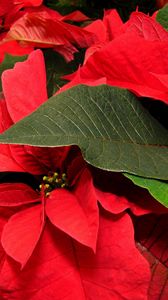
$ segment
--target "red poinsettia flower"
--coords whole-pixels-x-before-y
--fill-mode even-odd
[[[101,186],[97,170],[94,183],[90,172],[77,147],[44,148],[16,145],[1,145],[0,147],[2,171],[18,171],[31,173],[39,183],[38,190],[34,190],[26,184],[20,183],[4,183],[0,185],[0,207],[15,207],[20,210],[12,215],[4,226],[1,239],[3,247],[8,255],[25,267],[21,272],[18,265],[11,258],[4,257],[1,269],[0,286],[2,297],[14,298],[20,300],[25,296],[29,299],[39,299],[46,294],[49,299],[59,299],[65,297],[72,300],[75,296],[82,300],[91,297],[99,300],[108,299],[120,299],[121,295],[128,299],[146,299],[149,280],[149,268],[147,263],[135,247],[131,217],[124,211],[129,208],[137,215],[148,213],[152,211],[162,213],[166,211],[159,203],[155,208],[155,202],[150,203],[150,196],[145,192],[140,197],[139,188],[137,192],[139,196],[137,205],[131,198],[129,189],[121,193],[121,187],[128,184],[113,178],[114,185],[109,184],[106,176],[102,175],[108,187],[103,183],[105,191]],[[0,102],[2,114],[0,120],[1,132],[33,111],[47,99],[44,62],[41,50],[36,50],[30,54],[25,62],[16,64],[14,69],[5,71],[2,76],[4,98]],[[98,203],[111,214],[105,213],[98,207]],[[141,199],[148,199],[149,208],[143,201],[141,205]],[[127,243],[127,250],[123,249]],[[66,284],[67,290],[63,289]],[[98,218],[101,212],[102,217]],[[109,189],[112,185],[114,189]],[[137,286],[139,291],[137,296]]]
[[[71,80],[71,82],[63,87],[61,91],[80,83],[96,85],[98,80],[105,78],[107,83],[111,85],[129,89],[130,90],[139,96],[150,97],[154,99],[159,99],[168,104],[168,67],[166,62],[168,58],[168,32],[158,23],[152,18],[139,12],[134,12],[131,16],[128,22],[116,28],[113,24],[115,24],[115,18],[108,18],[108,26],[106,32],[106,39],[105,46],[102,42],[93,51],[93,46],[87,53],[85,63],[78,71],[78,72],[66,78]],[[111,38],[108,42],[109,32],[111,32]],[[111,22],[111,28],[109,25],[110,20]],[[117,17],[117,23],[120,22]],[[107,22],[102,25],[106,26]],[[94,27],[95,33],[96,31],[96,27]],[[111,15],[110,13],[107,17]]]
[[[65,297],[66,292],[63,286],[68,285],[68,291],[67,298],[73,299],[76,294],[82,299],[94,296],[99,299],[120,297],[121,293],[127,299],[135,299],[136,287],[139,286],[139,294],[136,299],[146,299],[149,277],[149,270],[148,265],[135,247],[131,219],[127,213],[121,213],[133,204],[120,195],[105,192],[94,186],[91,174],[77,148],[42,148],[34,147],[1,145],[0,149],[2,166],[7,171],[25,171],[35,175],[37,180],[42,181],[37,192],[25,184],[17,183],[5,183],[0,185],[0,206],[16,207],[20,210],[12,215],[4,226],[2,236],[2,245],[8,255],[25,267],[21,273],[16,264],[8,258],[4,258],[1,270],[0,287],[3,298],[10,294],[9,298],[14,297],[21,300],[23,295],[27,294],[27,299],[40,299],[42,293],[50,294],[48,299]],[[0,122],[2,131],[31,112],[46,100],[45,74],[44,63],[41,51],[37,50],[31,53],[25,62],[16,64],[13,70],[8,70],[3,73],[2,80],[5,99],[0,101],[3,117]],[[99,221],[98,201],[106,209],[113,213],[112,216],[107,215]],[[25,289],[24,282],[27,275],[29,280]],[[129,245],[126,252],[122,254],[125,244]],[[38,278],[42,272],[42,286]],[[80,265],[80,269],[75,262],[76,258]],[[60,282],[60,272],[64,274]],[[134,256],[134,260],[130,261],[130,256]],[[64,173],[67,172],[67,180]],[[94,249],[95,255],[90,249]],[[56,174],[58,168],[60,173]],[[83,288],[80,287],[83,281]],[[136,272],[137,267],[140,271]]]

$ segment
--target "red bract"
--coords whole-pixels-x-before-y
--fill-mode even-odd
[[[89,46],[93,43],[95,39],[95,35],[86,31],[85,29],[72,25],[63,22],[50,17],[45,14],[36,12],[34,13],[27,13],[21,18],[13,24],[5,39],[6,40],[16,40],[27,45],[38,47],[53,48],[58,52],[62,54],[68,61],[73,59],[73,55],[77,50],[73,45],[84,48]]]
[[[58,230],[54,229],[50,224],[46,226],[41,238],[31,259],[21,273],[17,264],[7,257],[1,270],[0,288],[1,288],[2,297],[8,297],[8,300],[17,299],[36,300],[44,298],[57,300],[65,298],[69,300],[73,300],[76,298],[80,300],[94,299],[101,300],[107,299],[112,300],[119,300],[123,298],[129,300],[147,300],[147,290],[150,276],[148,264],[139,253],[134,244],[133,228],[130,218],[127,214],[117,216],[110,216],[104,213],[100,221],[96,255],[87,248],[75,242]]]
[[[15,56],[20,56],[28,54],[33,51],[33,48],[29,46],[21,47],[20,46],[17,42],[18,41],[8,41],[10,42],[5,42],[1,45],[0,46],[0,63],[2,62],[4,58],[6,53],[10,54],[14,56],[17,55]]]
[[[18,11],[22,8],[27,7],[36,7],[41,5],[43,1],[44,0],[28,0],[30,1],[24,0],[0,0],[0,17],[3,16],[5,16],[11,13],[11,11]]]
[[[22,7],[26,7],[29,6],[27,7],[32,6],[36,6],[34,7],[39,6],[42,4],[43,0],[13,0],[14,4],[14,5],[18,5]]]
[[[145,258],[148,260],[151,266],[151,270],[152,276],[149,288],[149,300],[168,299],[168,287],[167,283],[168,277],[168,248],[167,244],[168,238],[168,219],[166,215],[162,216],[150,215],[148,216],[144,216],[135,220],[135,235],[140,249]]]
[[[168,35],[167,31],[163,29],[161,25],[151,18],[141,13],[133,13],[129,21],[119,27],[117,31],[111,25],[111,29],[107,28],[111,33],[111,39],[109,42],[106,37],[105,46],[101,43],[93,49],[93,46],[86,54],[85,64],[78,70],[78,73],[70,77],[71,82],[63,87],[61,91],[80,83],[95,85],[97,84],[96,82],[102,78],[106,78],[106,82],[111,85],[129,89],[130,90],[139,96],[150,97],[154,99],[159,99],[168,104],[168,94],[167,90],[168,82],[168,67],[167,63],[168,57]],[[112,17],[110,22],[113,22]]]
[[[37,51],[30,54],[29,59],[23,64],[17,63],[14,70],[9,70],[3,73],[2,79],[3,85],[3,91],[5,96],[5,100],[1,99],[0,103],[1,118],[0,123],[0,131],[2,132],[6,129],[10,127],[15,122],[29,114],[34,110],[47,99],[46,83],[45,70],[44,60],[41,52]],[[2,152],[0,153],[1,161],[1,171],[20,171],[24,172],[26,171],[38,174],[47,170],[45,167],[39,169],[39,165],[36,157],[29,153],[29,148],[22,146],[18,148],[17,146],[12,147],[8,146],[2,146]],[[27,102],[23,101],[23,99],[27,99]],[[19,161],[17,161],[17,156],[19,156]],[[14,71],[15,76],[12,75]],[[26,81],[24,76],[27,77]],[[7,87],[6,84],[6,78],[7,80]]]
[[[13,0],[9,0],[3,1],[5,0],[0,0],[0,17],[4,16],[5,14],[9,12],[9,11],[12,7],[13,3]]]
[[[94,34],[85,30],[85,29],[65,23],[66,20],[79,21],[84,21],[88,19],[85,15],[78,11],[76,11],[65,16],[63,16],[59,13],[42,5],[42,1],[14,1],[12,4],[7,2],[6,5],[3,4],[0,14],[3,18],[3,34],[0,35],[0,44],[3,48],[0,52],[0,60],[4,59],[4,53],[9,53],[19,55],[30,53],[34,47],[52,48],[64,56],[67,61],[72,60],[73,58],[73,54],[78,51],[76,47],[88,47],[95,42],[96,38]],[[11,49],[13,46],[13,52]]]
[[[159,8],[161,8],[168,3],[168,0],[156,0],[157,6]]]

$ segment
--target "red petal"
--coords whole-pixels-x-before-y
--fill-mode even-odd
[[[25,170],[20,166],[10,157],[6,155],[2,154],[0,154],[0,172],[10,172],[8,171],[13,172],[11,171],[16,172],[25,172]]]
[[[126,88],[132,91],[136,94],[140,96],[150,97],[158,100],[159,99],[168,104],[168,96],[167,87],[161,81],[159,77],[157,79],[157,74],[167,75],[168,71],[167,63],[168,57],[168,41],[157,41],[159,40],[152,41],[146,40],[132,32],[128,32],[121,35],[97,51],[89,57],[83,67],[80,68],[80,75],[78,72],[78,81],[74,78],[69,85],[65,85],[63,89],[68,88],[80,83],[95,85],[97,80],[105,76],[109,85]],[[155,76],[152,74],[155,73]]]
[[[33,252],[39,239],[44,226],[44,220],[42,211],[41,206],[37,205],[22,211],[13,215],[9,220],[4,227],[1,240],[3,247],[7,254],[17,261],[21,264],[23,268],[29,259]]]
[[[148,249],[159,261],[168,267],[168,243],[167,245],[168,237],[168,218],[167,213],[166,215],[158,216],[154,215],[144,216],[140,218],[136,219],[135,217],[135,224],[136,240],[141,243],[141,245]]]
[[[61,17],[60,20],[64,21],[69,20],[79,22],[85,21],[89,20],[89,18],[81,12],[77,10],[69,14]]]
[[[39,199],[37,192],[36,192],[31,188],[27,185],[22,183],[1,183],[0,186],[0,206],[9,206],[7,207],[14,206],[19,206],[24,204],[28,204],[33,202],[37,202]]]
[[[79,271],[76,262],[76,256],[71,239],[50,224],[45,224],[47,225],[44,229],[42,236],[31,258],[21,273],[18,266],[18,265],[7,258],[0,272],[0,291],[2,291],[2,297],[9,297],[6,299],[11,300],[15,299],[20,300],[26,299],[27,300],[39,300],[43,299],[52,300],[60,300],[64,299],[71,300],[77,299],[82,300],[86,299],[83,289]]]
[[[153,215],[142,217],[135,220],[135,228],[136,238],[138,242],[138,245],[141,251],[145,258],[149,261],[151,269],[152,275],[150,284],[149,289],[149,300],[168,299],[168,243],[167,245],[168,237],[168,219],[167,215],[157,217]]]
[[[107,38],[109,41],[116,37],[122,33],[124,32],[123,25],[123,23],[116,9],[110,9],[106,11],[105,12],[103,20],[104,26],[106,27],[107,33]]]
[[[12,7],[13,5],[13,0],[7,0],[3,1],[5,0],[0,0],[0,17],[7,13]]]
[[[168,268],[163,264],[144,247],[139,244],[138,245],[138,250],[139,248],[142,254],[149,262],[151,270],[151,275],[152,273],[151,280],[149,285],[148,296],[148,300],[159,300],[157,299],[167,300],[168,298]]]
[[[97,197],[98,200],[102,206],[102,207],[108,211],[113,212],[111,213],[117,214],[122,212],[131,206],[131,204],[125,197],[116,195],[116,194],[109,193],[103,192],[97,189],[95,189],[95,190]]]
[[[10,147],[9,145],[0,145],[0,172],[5,172],[12,171],[19,172],[23,172],[24,170],[13,158],[11,154]],[[0,101],[0,133],[7,129],[13,124],[8,113],[5,101],[3,99],[1,100]]]
[[[17,4],[22,7],[31,6],[40,6],[42,4],[43,0],[14,0],[14,4],[17,5]]]
[[[139,187],[135,185],[121,174],[117,173],[108,172],[93,168],[93,175],[96,188],[95,190],[98,200],[103,207],[105,209],[115,214],[123,211],[129,207],[133,213],[138,216],[151,213],[160,214],[167,213],[168,209],[162,205],[151,196],[146,190]]]
[[[137,188],[132,190],[132,197],[129,197],[129,193],[125,196],[118,195],[116,194],[103,192],[97,189],[95,189],[97,196],[98,201],[99,201],[103,208],[112,213],[117,214],[122,212],[129,208],[130,208],[133,213],[138,216],[147,214],[152,213],[160,214],[164,214],[168,213],[168,209],[160,204],[155,199],[150,196],[148,192],[144,191],[141,192],[140,188]]]
[[[29,55],[28,59],[24,62],[20,63],[16,63],[14,69],[4,71],[2,75],[2,80],[3,90],[5,97],[9,113],[14,123],[18,121],[34,111],[37,108],[47,99],[46,84],[46,80],[44,60],[42,52],[40,50],[36,50]]]
[[[106,28],[103,22],[103,21],[98,19],[87,26],[84,28],[88,31],[94,33],[97,37],[98,42],[105,42],[107,39],[107,35]]]
[[[30,154],[32,153],[27,152],[27,146],[17,145],[10,145],[10,151],[12,156],[18,164],[18,165],[22,166],[23,169],[24,167],[24,172],[26,172],[30,173],[34,175],[43,174],[47,173],[48,171],[47,167],[43,164],[43,160],[41,156],[41,161],[40,161],[33,155]],[[42,150],[41,152],[43,152]],[[34,150],[35,152],[35,149]]]
[[[74,193],[76,196],[78,200],[78,202],[82,208],[85,214],[86,215],[90,233],[90,239],[93,249],[95,249],[97,241],[98,228],[99,224],[99,214],[98,210],[97,199],[90,172],[85,168],[77,183],[76,182],[76,187],[74,191]]]
[[[80,264],[81,274],[85,284],[85,288],[89,293],[90,299],[101,299],[99,300],[108,299],[113,300],[126,299],[130,300],[136,299],[140,299],[144,300],[147,299],[147,293],[150,276],[149,267],[147,262],[143,258],[135,247],[133,227],[130,218],[126,213],[122,216],[115,216],[105,215],[100,221],[100,226],[98,243],[97,248],[97,254],[94,258],[88,255],[87,251],[83,249],[79,249],[77,253]]]
[[[72,300],[76,299],[83,300],[91,299],[96,300],[118,300],[122,299],[131,300],[146,300],[149,280],[149,267],[147,262],[135,247],[132,224],[128,215],[124,215],[119,217],[105,217],[101,218],[100,229],[96,256],[89,249],[79,244],[73,243],[68,237],[58,230],[50,226],[45,227],[44,233],[31,258],[24,270],[21,273],[17,265],[10,260],[6,260],[2,267],[0,281],[0,286],[2,293],[2,297],[7,297],[8,300],[16,299],[37,300],[45,299],[50,300],[58,300],[63,299]]]
[[[9,40],[17,40],[30,45],[38,47],[57,48],[59,52],[67,50],[69,53],[73,54],[76,49],[72,44],[81,47],[87,47],[91,45],[91,44],[95,42],[95,35],[89,32],[84,29],[55,19],[51,17],[46,15],[46,12],[42,13],[38,12],[28,13],[22,17],[17,20],[11,27],[6,39]]]
[[[95,250],[96,239],[97,235],[93,237],[92,231],[94,226],[97,230],[97,226],[96,222],[98,218],[97,213],[95,222],[95,215],[92,219],[92,227],[91,224],[90,216],[88,216],[88,212],[85,211],[78,201],[78,199],[73,193],[63,189],[57,189],[52,192],[47,200],[46,205],[46,213],[50,220],[55,226],[63,231],[81,243],[88,246],[93,248]],[[95,214],[95,211],[92,213]]]
[[[168,88],[168,74],[157,74],[153,72],[150,73],[157,78],[163,85],[165,85],[166,88]]]
[[[11,119],[7,109],[5,100],[4,99],[0,99],[0,133],[4,132],[7,129],[11,126],[13,125],[13,123]]]
[[[145,40],[154,41],[168,41],[168,34],[166,30],[157,22],[152,18],[151,17],[140,12],[133,12],[131,15],[130,19],[124,26],[126,31],[129,32],[127,31],[133,32],[140,36],[142,36]]]
[[[75,185],[76,181],[77,182],[86,166],[87,165],[83,157],[79,148],[74,146],[72,146],[68,149],[70,149],[69,154],[68,152],[67,160],[66,160],[64,165],[66,166],[66,171],[68,180],[71,187]]]
[[[38,147],[34,147],[23,145],[25,146],[17,145],[10,145],[10,150],[13,156],[18,163],[19,165],[23,166],[25,171],[35,175],[42,174],[46,174],[50,171],[56,172],[58,170],[56,169],[61,169],[63,168],[63,164],[65,160],[70,148],[69,146],[65,147],[48,148],[46,147],[42,148]]]
[[[6,53],[9,54],[19,56],[20,54],[20,56],[28,54],[33,51],[33,47],[29,46],[22,46],[16,41],[2,41],[4,40],[0,41],[0,62],[2,62]]]
[[[60,147],[55,147],[51,148],[47,147],[37,147],[25,146],[26,153],[32,156],[38,161],[42,168],[43,165],[44,167],[47,171],[52,171],[54,172],[58,170],[56,169],[64,169],[64,163],[68,155],[69,151],[71,147],[70,146]]]

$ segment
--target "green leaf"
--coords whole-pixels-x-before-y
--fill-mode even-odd
[[[12,69],[14,66],[16,62],[22,62],[26,60],[27,56],[28,55],[20,56],[14,56],[7,54],[6,54],[4,59],[2,63],[0,65],[0,78],[4,70],[5,71],[7,69]],[[0,91],[2,91],[2,84],[0,79]]]
[[[159,10],[157,14],[156,19],[167,31],[168,29],[168,5],[165,6],[161,9]]]
[[[79,85],[51,98],[32,114],[19,122],[0,136],[0,142],[14,144],[23,144],[45,146],[79,145],[87,162],[99,168],[112,171],[132,173],[144,177],[148,177],[168,180],[168,131],[157,122],[141,105],[135,96],[126,90],[104,85],[93,87]]]
[[[146,189],[147,189],[152,196],[163,205],[166,207],[168,207],[168,183],[166,182],[154,179],[145,178],[137,176],[130,174],[124,173],[125,176],[131,180],[134,184]]]

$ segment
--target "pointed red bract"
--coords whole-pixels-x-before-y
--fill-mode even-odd
[[[90,247],[95,251],[96,245],[97,236],[94,231],[94,237],[92,233],[92,228],[89,223],[88,216],[78,202],[78,199],[70,192],[63,189],[59,189],[61,190],[56,190],[51,193],[49,197],[46,201],[46,213],[49,219],[55,226],[63,231],[76,240],[85,245]],[[93,213],[88,211],[88,215],[90,212],[90,217],[95,218]],[[94,221],[95,223],[98,222],[98,212]],[[95,207],[96,209],[96,202]]]
[[[72,79],[70,84],[64,86],[61,91],[80,83],[91,85],[96,85],[97,79],[106,78],[107,84],[128,89],[139,96],[148,97],[161,100],[167,104],[168,103],[167,80],[168,67],[166,62],[168,58],[168,32],[159,24],[153,19],[141,13],[134,13],[128,22],[121,26],[120,30],[114,38],[110,40],[106,40],[105,44],[101,43],[95,45],[88,49],[86,53],[85,63],[78,71]],[[165,77],[161,78],[160,75]]]
[[[147,291],[150,277],[148,264],[135,247],[134,240],[133,227],[129,217],[126,213],[124,216],[115,217],[105,216],[101,218],[97,249],[96,255],[88,248],[74,242],[64,234],[50,226],[45,227],[43,234],[31,259],[23,271],[20,273],[18,266],[9,259],[6,259],[1,270],[0,284],[0,288],[2,292],[2,297],[8,296],[8,300],[16,299],[19,300],[26,298],[26,300],[40,300],[45,297],[49,300],[57,300],[65,298],[69,300],[77,299],[82,300],[92,299],[101,300],[107,299],[112,300],[118,300],[123,298],[129,300],[147,300]]]
[[[3,32],[0,36],[1,44],[0,53],[0,61],[4,60],[4,54],[9,53],[15,55],[21,55],[30,53],[35,47],[52,48],[62,55],[68,61],[72,60],[74,53],[78,51],[76,47],[87,47],[95,42],[96,35],[78,26],[72,25],[64,22],[67,20],[80,22],[88,20],[88,17],[79,11],[75,11],[67,15],[63,16],[55,10],[49,8],[42,4],[42,0],[31,0],[27,1],[23,0],[22,1],[16,0],[8,0],[6,4],[3,3],[0,8],[0,18],[2,15]],[[1,25],[1,18],[0,23]]]
[[[157,6],[159,8],[161,8],[168,3],[168,0],[156,0]]]
[[[65,58],[73,59],[73,54],[78,50],[72,45],[83,48],[89,46],[96,41],[96,36],[93,34],[82,28],[63,22],[57,18],[51,18],[45,11],[41,12],[36,11],[25,14],[14,23],[11,27],[5,39],[6,41],[15,40],[19,41],[24,44],[36,47],[50,48],[54,48],[57,52],[62,52]]]
[[[33,6],[40,6],[42,4],[43,0],[14,0],[14,4],[17,5],[22,6],[20,7]]]
[[[16,63],[14,69],[4,71],[2,75],[2,80],[3,90],[7,106],[10,116],[14,123],[18,121],[26,116],[31,113],[47,99],[45,67],[44,59],[41,51],[37,50],[30,54],[27,60],[23,63]],[[24,98],[27,101],[23,101]]]
[[[15,162],[12,158],[7,155],[3,154],[0,153],[0,164],[1,162],[0,168],[1,172],[8,172],[9,170],[14,172],[24,172],[25,170]]]
[[[77,10],[75,11],[74,11],[71,13],[67,15],[63,16],[60,17],[60,20],[64,21],[69,20],[77,22],[80,22],[89,20],[89,18],[81,12]]]
[[[3,1],[5,0],[0,0],[0,17],[4,15],[11,9],[13,4],[13,0],[7,0]]]
[[[5,56],[5,54],[9,54],[15,56],[20,56],[28,54],[33,51],[33,47],[29,46],[27,46],[21,47],[18,42],[13,40],[14,41],[1,41],[1,35],[0,38],[0,63],[2,62]]]
[[[148,249],[159,261],[168,267],[168,249],[167,245],[168,237],[168,220],[167,215],[159,216],[154,215],[151,215],[147,216],[143,216],[137,220],[135,217],[135,226],[136,240],[141,243],[141,245]]]
[[[167,243],[168,239],[168,219],[166,215],[164,216],[148,215],[150,216],[144,216],[135,220],[135,236],[138,243],[138,247],[145,258],[149,261],[151,269],[151,274],[152,274],[150,283],[149,287],[148,298],[150,300],[156,300],[161,299],[166,300],[168,297],[168,247]]]
[[[0,131],[2,132],[7,129],[13,124],[34,111],[40,105],[47,100],[46,81],[46,77],[44,60],[42,52],[38,49],[30,54],[27,60],[22,63],[17,63],[13,69],[4,71],[2,77],[3,92],[6,100],[1,101],[0,110]],[[37,149],[34,149],[35,153],[33,155],[33,148],[30,152],[31,147],[25,146],[16,146],[18,145],[7,146],[1,145],[1,171],[6,171],[29,172],[33,174],[43,174],[48,171],[47,166],[43,165],[45,150],[39,150],[41,158],[41,162],[40,163],[36,154]]]
[[[23,268],[30,257],[39,239],[44,226],[44,218],[42,209],[39,205],[31,208],[24,209],[24,210],[13,215],[5,225],[3,231],[2,235],[1,240],[2,245],[7,254],[20,263]]]
[[[18,206],[31,203],[38,202],[39,200],[37,193],[31,188],[27,185],[23,183],[12,183],[14,184],[8,183],[1,183],[0,186],[0,206],[9,207]]]
[[[18,172],[22,172],[24,171],[24,167],[20,166],[22,165],[17,164],[16,160],[12,157],[9,145],[0,145],[0,171],[3,172],[13,171]],[[0,133],[1,133],[12,125],[13,123],[10,117],[7,109],[5,100],[1,98],[0,103]]]
[[[129,208],[133,213],[135,215],[139,216],[152,213],[159,214],[168,214],[168,209],[162,205],[157,201],[149,194],[147,190],[141,188],[135,185],[123,175],[119,173],[107,172],[98,169],[92,168],[92,170],[94,181],[94,190],[96,194],[97,199],[104,209],[114,214],[118,214],[124,211]]]
[[[126,23],[125,23],[123,27],[126,32],[132,32],[142,37],[146,40],[151,41],[168,41],[168,34],[166,30],[157,22],[153,18],[146,15],[140,12],[133,12],[130,17],[129,21]]]

